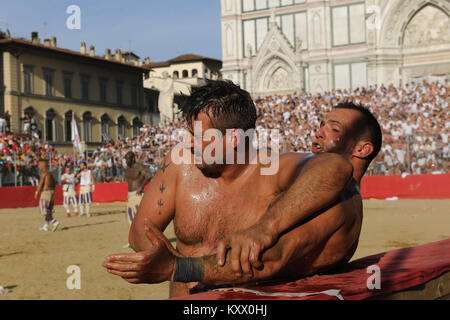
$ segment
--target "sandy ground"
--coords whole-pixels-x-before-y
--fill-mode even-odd
[[[43,221],[36,208],[14,209],[0,209],[0,285],[9,290],[8,294],[0,294],[0,299],[164,299],[168,297],[168,283],[156,285],[131,285],[120,278],[107,273],[101,265],[107,254],[129,252],[133,250],[122,248],[127,242],[128,226],[125,220],[125,203],[113,203],[111,204],[94,204],[91,210],[93,216],[89,218],[83,217],[66,217],[63,206],[56,206],[55,217],[61,221],[60,228],[55,232],[38,231]],[[352,260],[392,249],[418,245],[450,238],[450,200],[400,200],[394,201],[368,200],[364,203],[365,212],[359,246]],[[79,266],[81,271],[81,290],[69,290],[66,285],[66,280],[71,275],[65,272],[70,265]],[[171,224],[165,233],[170,240],[174,240],[173,228]]]

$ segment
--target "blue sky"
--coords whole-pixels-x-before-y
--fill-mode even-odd
[[[104,55],[106,48],[110,48],[113,53],[117,47],[125,51],[131,50],[143,59],[148,56],[153,61],[164,61],[185,53],[194,53],[218,59],[222,59],[220,20],[220,0],[105,0],[0,0],[0,29],[4,30],[8,27],[13,37],[22,37],[29,39],[32,31],[38,31],[41,40],[56,35],[58,47],[66,48],[79,51],[81,41],[85,41],[87,48],[94,43],[96,55]],[[78,5],[81,10],[81,30],[69,30],[66,26],[66,21],[70,15],[65,11],[69,5]]]

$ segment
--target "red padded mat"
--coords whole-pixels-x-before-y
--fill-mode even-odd
[[[178,300],[252,300],[261,299],[265,300],[274,299],[317,300],[335,299],[354,300],[364,299],[408,289],[422,284],[450,270],[450,239],[445,240],[414,247],[394,250],[356,260],[330,274],[315,275],[291,282],[273,285],[239,287],[239,288],[215,290],[176,298]],[[368,277],[374,277],[375,273],[370,267],[375,265],[379,267],[380,283],[380,289],[368,289]],[[329,294],[320,292],[332,290]]]

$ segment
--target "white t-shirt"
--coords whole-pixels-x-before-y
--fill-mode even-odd
[[[423,166],[424,166],[426,162],[426,158],[422,157],[418,159],[418,165],[422,167]]]
[[[63,191],[68,191],[69,189],[74,190],[75,188],[75,176],[73,173],[71,174],[64,173],[61,177],[61,181],[64,181]],[[67,188],[66,186],[67,184]]]
[[[404,130],[404,134],[407,135],[412,135],[413,133],[413,129],[417,129],[418,127],[418,125],[413,125],[406,123],[402,125],[402,126]]]
[[[102,164],[102,159],[100,157],[96,157],[94,163],[97,168],[100,168]]]
[[[80,185],[83,186],[87,185],[91,185],[93,183],[91,177],[91,171],[89,170],[85,171],[81,171]]]
[[[6,132],[6,127],[7,123],[5,119],[4,118],[0,118],[0,133],[2,133]]]
[[[403,150],[399,149],[395,149],[394,151],[400,163],[404,164],[405,158],[405,154],[407,153]]]
[[[398,129],[395,129],[391,131],[391,135],[392,135],[394,139],[398,139],[402,134],[402,130]]]

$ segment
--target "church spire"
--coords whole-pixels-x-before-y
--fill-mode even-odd
[[[270,21],[270,26],[271,30],[272,28],[277,26],[277,23],[275,13],[275,9],[273,9],[271,10]]]

